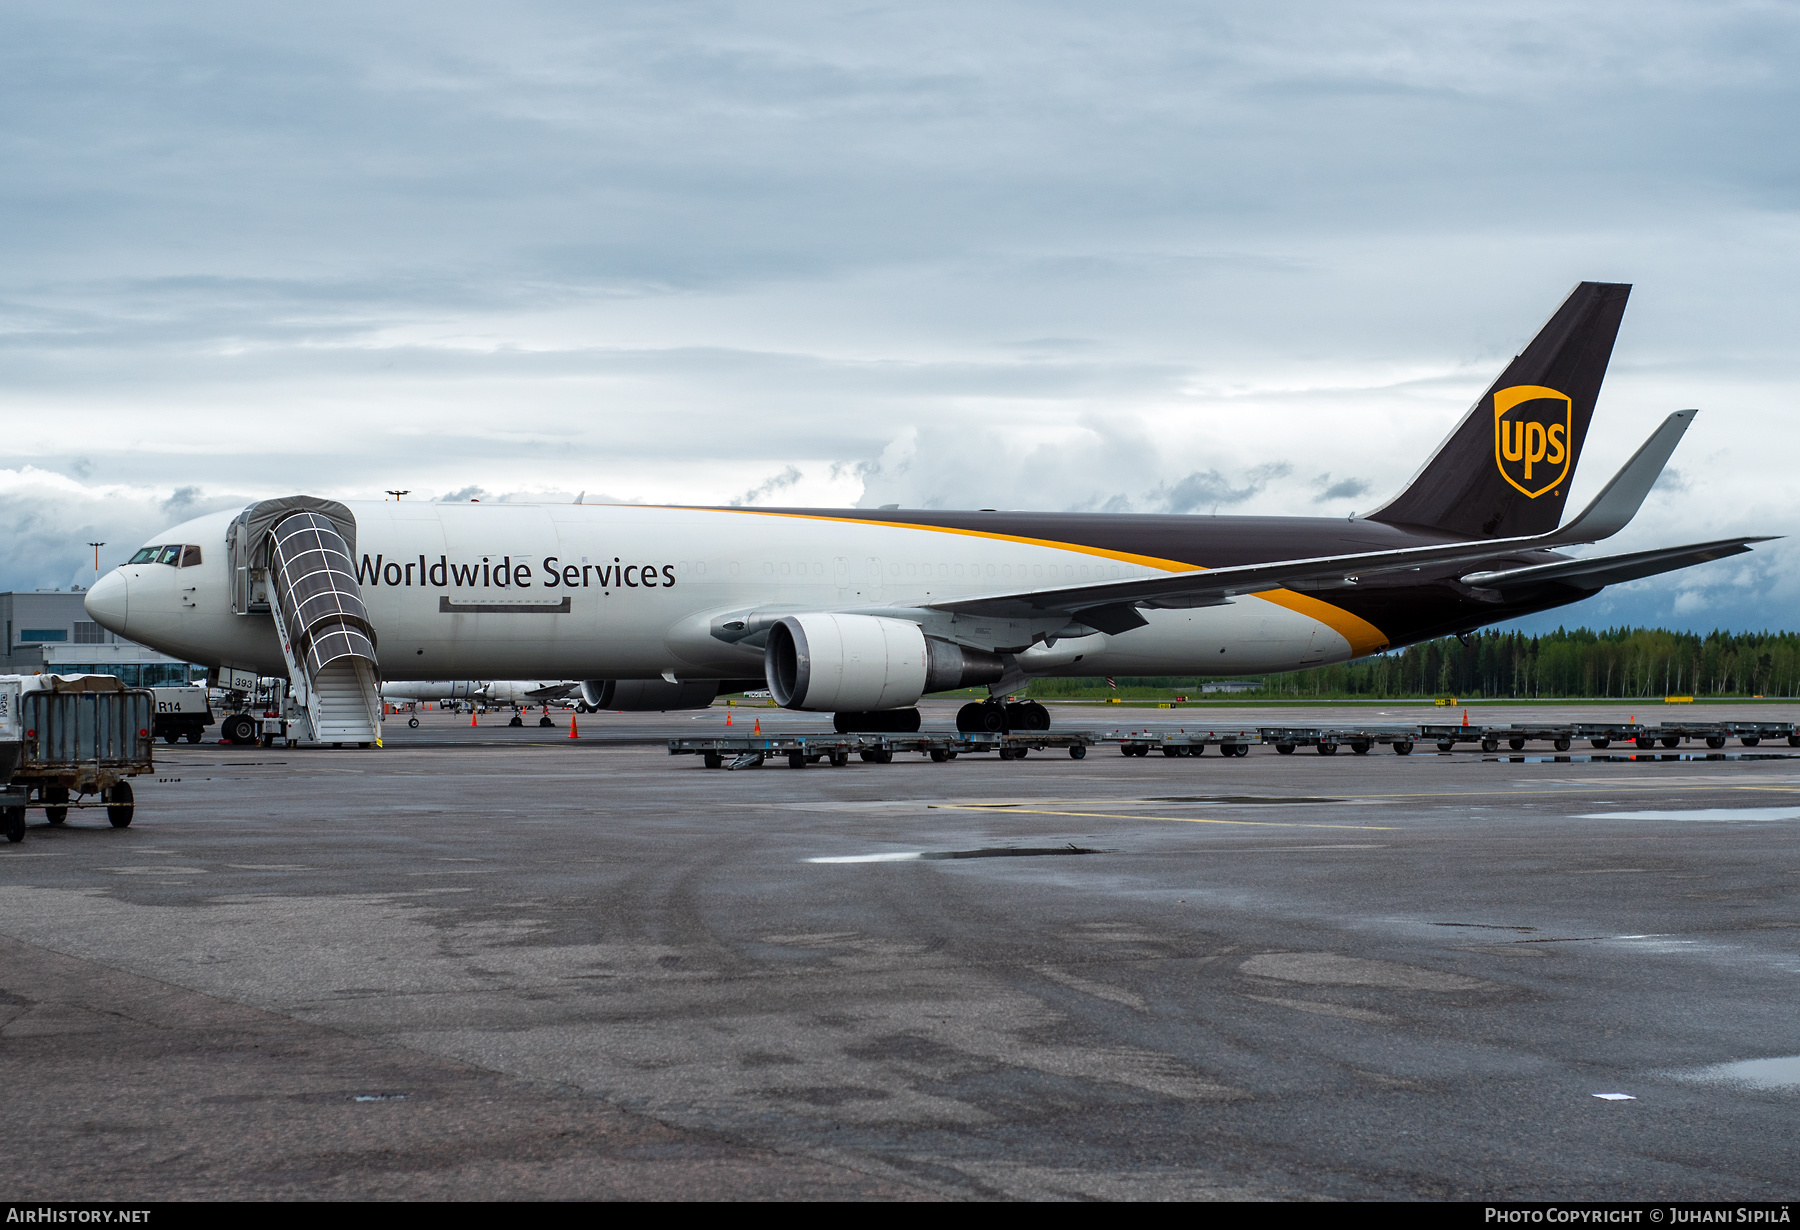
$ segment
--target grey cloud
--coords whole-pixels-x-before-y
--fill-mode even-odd
[[[1345,478],[1332,483],[1330,474],[1325,472],[1312,481],[1319,490],[1318,494],[1313,497],[1313,502],[1318,503],[1357,497],[1366,493],[1371,489],[1371,484],[1364,480],[1353,478]]]
[[[803,477],[802,472],[790,464],[779,474],[772,476],[756,487],[729,501],[729,506],[736,507],[755,504],[777,493],[794,487]]]

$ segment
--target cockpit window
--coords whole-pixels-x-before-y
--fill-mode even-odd
[[[128,564],[160,563],[178,567],[190,567],[199,565],[202,561],[201,547],[189,544],[167,544],[142,548],[128,560]]]

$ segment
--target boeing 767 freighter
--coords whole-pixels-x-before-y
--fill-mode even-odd
[[[86,609],[105,628],[166,653],[228,672],[285,673],[319,740],[368,741],[378,736],[382,680],[582,679],[582,699],[598,708],[659,710],[706,706],[722,691],[765,686],[787,708],[834,713],[839,730],[916,730],[922,694],[985,684],[992,700],[963,708],[964,730],[1048,725],[1042,708],[997,703],[1036,675],[1253,675],[1337,662],[1582,600],[1607,586],[1744,552],[1763,538],[1747,537],[1576,560],[1556,550],[1609,538],[1633,517],[1696,411],[1672,413],[1585,510],[1564,525],[1561,518],[1630,287],[1582,282],[1400,493],[1376,511],[1351,519],[879,509],[654,507],[640,505],[348,502],[293,495],[195,519],[163,532],[90,591]]]

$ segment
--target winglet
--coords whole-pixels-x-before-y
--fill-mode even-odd
[[[1566,525],[1538,540],[1545,546],[1591,543],[1609,537],[1625,527],[1635,515],[1698,411],[1688,409],[1672,413],[1581,513]]]

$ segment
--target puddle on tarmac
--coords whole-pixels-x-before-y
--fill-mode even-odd
[[[1198,796],[1156,796],[1137,801],[1153,803],[1175,803],[1184,804],[1199,803],[1233,805],[1282,805],[1305,804],[1332,804],[1345,802],[1343,798],[1305,796],[1285,797],[1229,795],[1202,795]]]
[[[1729,1084],[1758,1089],[1789,1089],[1800,1088],[1800,1056],[1787,1056],[1734,1062],[1674,1073],[1680,1079],[1706,1083]]]
[[[861,855],[818,857],[804,860],[809,863],[829,864],[867,863],[930,860],[1086,855],[1104,852],[1096,849],[1078,847],[1071,844],[1066,846],[1037,848],[1023,847],[991,848],[957,851],[907,852],[887,852]]]
[[[1800,805],[1785,807],[1670,809],[1604,812],[1579,814],[1572,818],[1585,819],[1660,820],[1719,822],[1730,821],[1776,821],[1800,819]]]

